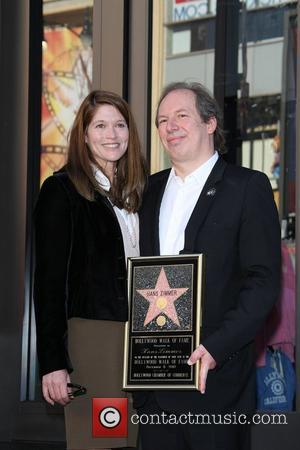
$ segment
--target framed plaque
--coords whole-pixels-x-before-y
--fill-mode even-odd
[[[125,341],[123,383],[123,388],[128,390],[163,389],[198,389],[199,362],[192,366],[187,365],[188,357],[200,343],[201,309],[203,274],[203,255],[184,255],[128,258],[128,280],[129,318],[125,330]]]

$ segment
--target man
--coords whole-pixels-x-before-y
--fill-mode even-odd
[[[244,439],[250,428],[237,425],[239,419],[244,425],[246,416],[234,416],[241,413],[249,415],[255,410],[255,373],[253,343],[256,334],[278,296],[280,277],[280,232],[277,212],[268,178],[260,172],[227,164],[221,157],[224,141],[218,104],[200,83],[187,83],[181,82],[168,85],[162,93],[157,111],[156,123],[161,141],[172,162],[172,168],[151,176],[140,214],[141,255],[145,256],[196,253],[203,253],[205,257],[205,283],[201,339],[201,344],[190,356],[188,363],[193,364],[200,359],[200,391],[160,391],[135,394],[135,403],[139,413],[176,413],[178,418],[181,414],[209,414],[213,422],[213,414],[218,423],[173,425],[140,425],[142,450],[214,450],[239,450],[249,444],[249,439]],[[224,425],[225,413],[227,422],[234,425]]]

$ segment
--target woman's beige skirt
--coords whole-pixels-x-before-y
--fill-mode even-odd
[[[78,318],[71,318],[68,324],[68,345],[70,357],[74,370],[71,375],[71,382],[87,387],[87,394],[73,399],[69,405],[65,407],[65,415],[67,446],[67,450],[78,450],[107,449],[123,447],[136,447],[137,427],[131,424],[130,418],[133,412],[131,395],[121,390],[122,384],[124,328],[123,322],[84,319]],[[93,438],[92,433],[92,398],[128,397],[128,438],[109,438],[105,437]]]

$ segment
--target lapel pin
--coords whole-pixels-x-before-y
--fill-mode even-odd
[[[216,188],[211,188],[213,189],[209,189],[206,194],[207,196],[211,196],[211,197],[215,195],[216,193]]]

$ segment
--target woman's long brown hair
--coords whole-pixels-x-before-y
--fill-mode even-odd
[[[130,212],[136,212],[140,205],[146,177],[146,166],[145,161],[141,152],[141,146],[135,122],[132,114],[126,101],[117,94],[107,91],[96,90],[90,93],[83,101],[77,113],[70,133],[68,153],[68,157],[66,167],[67,172],[78,192],[84,197],[89,200],[94,200],[95,191],[99,191],[103,195],[109,196],[113,204]],[[124,118],[127,124],[129,132],[128,148],[126,152],[117,163],[117,168],[115,176],[111,183],[111,188],[108,193],[101,188],[95,179],[93,165],[99,167],[105,175],[105,169],[98,164],[94,157],[85,140],[86,131],[94,116],[98,108],[101,104],[107,104],[117,108]]]

